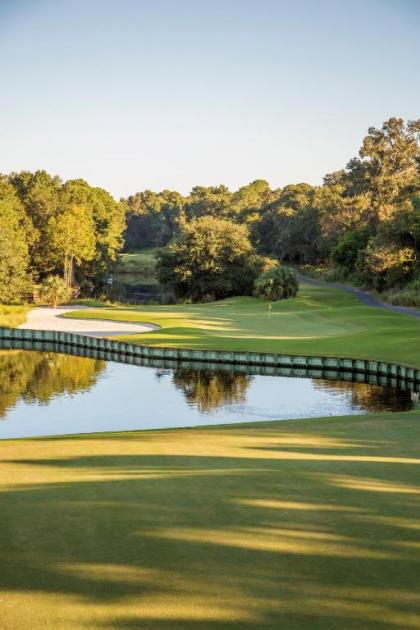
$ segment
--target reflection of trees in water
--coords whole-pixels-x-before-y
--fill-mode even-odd
[[[218,372],[204,369],[187,369],[181,368],[173,370],[173,381],[176,387],[184,393],[185,397],[189,403],[195,404],[200,411],[207,411],[221,407],[226,404],[245,402],[248,387],[253,377],[245,374],[238,374],[233,372],[223,371]]]
[[[54,353],[19,350],[0,350],[0,417],[4,417],[8,409],[14,407],[19,400],[46,403],[56,394],[72,394],[76,392],[89,390],[96,382],[98,376],[105,368],[107,362],[94,359]]]
[[[402,410],[411,408],[412,404],[410,392],[399,390],[394,388],[371,384],[346,381],[339,381],[319,379],[313,381],[315,388],[327,391],[349,393],[351,397],[351,401],[352,407],[358,406],[367,411],[372,412],[400,409]]]

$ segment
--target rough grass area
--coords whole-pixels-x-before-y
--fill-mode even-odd
[[[145,249],[135,253],[122,254],[120,260],[115,270],[114,277],[115,281],[130,285],[147,284],[157,284],[155,272],[155,249]]]
[[[68,313],[68,317],[79,317],[155,323],[162,327],[155,332],[118,338],[144,344],[172,347],[290,353],[309,355],[347,356],[399,362],[420,367],[420,319],[366,306],[355,297],[342,291],[314,285],[303,284],[297,299],[278,302],[273,305],[272,313],[270,318],[266,304],[254,298],[236,298],[214,303],[198,305],[119,307],[96,309]]]
[[[194,429],[112,434],[3,442],[0,470],[1,518],[0,627],[4,630],[40,629],[51,630],[252,630],[256,628],[298,630],[420,628],[420,546],[418,540],[420,517],[420,413],[404,413]]]
[[[20,325],[26,321],[27,312],[29,311],[30,307],[25,305],[0,305],[0,327],[16,327]]]
[[[407,288],[399,290],[394,290],[385,292],[378,297],[389,303],[394,304],[399,306],[414,307],[420,307],[420,286],[417,288]]]

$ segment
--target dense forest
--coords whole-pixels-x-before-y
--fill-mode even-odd
[[[380,129],[370,128],[357,157],[351,159],[344,169],[326,175],[322,186],[313,186],[305,183],[295,184],[272,190],[265,180],[257,180],[232,193],[226,186],[208,187],[194,187],[187,198],[174,191],[153,192],[146,191],[135,194],[124,201],[127,208],[127,226],[125,234],[125,246],[127,251],[148,247],[164,247],[198,219],[209,216],[246,226],[250,240],[257,253],[275,258],[288,264],[317,267],[329,270],[330,277],[344,279],[375,288],[380,291],[411,285],[420,289],[419,270],[420,238],[420,120],[407,122],[391,117]]]
[[[108,275],[122,250],[133,251],[145,248],[163,248],[161,255],[166,267],[162,276],[170,277],[169,264],[179,265],[179,257],[205,241],[207,249],[202,250],[202,259],[209,255],[212,233],[223,249],[238,247],[238,265],[259,256],[259,269],[265,256],[287,264],[327,270],[329,277],[345,279],[383,291],[409,286],[418,293],[420,286],[420,120],[406,122],[392,117],[380,129],[370,128],[357,155],[343,169],[326,175],[322,186],[299,183],[272,190],[265,180],[257,180],[233,192],[223,185],[212,187],[195,186],[187,197],[168,189],[158,193],[147,190],[116,202],[104,189],[92,187],[83,180],[62,181],[44,171],[12,173],[0,177],[0,302],[13,303],[27,299],[33,291],[33,286],[54,275],[61,276],[68,287],[79,286],[84,295],[104,295]],[[238,276],[238,291],[250,291],[242,276]],[[223,280],[230,283],[230,291],[235,291],[230,270]],[[173,243],[178,243],[177,260]],[[184,273],[183,283],[188,282],[188,274]]]

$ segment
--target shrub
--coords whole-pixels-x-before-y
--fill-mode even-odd
[[[361,230],[349,231],[343,235],[335,246],[332,251],[332,259],[333,263],[343,270],[344,274],[347,275],[354,273],[356,265],[358,261],[360,253],[365,249],[369,238],[369,232],[366,228]]]
[[[66,303],[70,300],[72,293],[72,289],[66,286],[65,282],[61,277],[54,275],[50,275],[44,280],[40,286],[38,294],[37,302],[47,304],[55,308],[60,304]]]
[[[299,287],[298,279],[294,271],[285,267],[277,266],[262,274],[255,282],[255,295],[265,300],[270,303],[283,299],[292,298],[296,297]]]
[[[358,269],[364,279],[376,289],[379,291],[383,291],[387,289],[403,287],[411,279],[416,267],[416,251],[410,247],[400,247],[393,245],[383,244],[372,239],[369,243],[363,255],[358,263]]]

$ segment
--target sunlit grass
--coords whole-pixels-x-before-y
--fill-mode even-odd
[[[257,628],[297,630],[420,628],[420,597],[417,584],[420,571],[419,525],[420,521],[420,412],[412,412],[187,429],[86,435],[2,442],[0,472],[0,541],[2,568],[0,575],[0,628],[7,630],[30,628],[88,630],[253,630]]]
[[[16,327],[25,322],[29,306],[23,305],[0,305],[0,327]]]
[[[108,319],[132,322],[151,322],[159,325],[160,329],[154,332],[127,336],[119,339],[137,342],[152,346],[178,347],[201,349],[287,353],[314,355],[345,356],[399,362],[420,367],[420,319],[366,306],[360,303],[356,297],[338,290],[312,285],[302,285],[298,299],[275,302],[270,318],[265,303],[253,298],[236,298],[214,303],[197,305],[120,307],[101,308],[69,313],[69,317]]]

